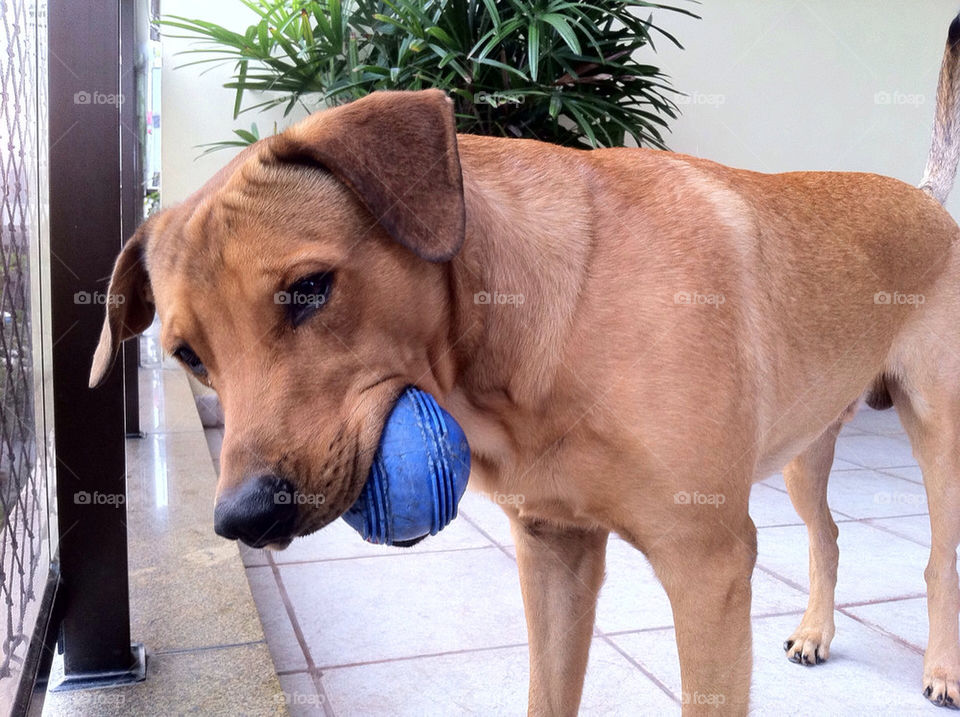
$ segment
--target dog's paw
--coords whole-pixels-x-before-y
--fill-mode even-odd
[[[939,667],[925,669],[923,679],[923,693],[925,697],[936,705],[953,709],[960,709],[960,682],[958,682],[958,675],[955,671]]]
[[[826,637],[822,631],[798,629],[783,645],[788,660],[797,664],[809,666],[820,664],[829,658],[829,645],[830,639]]]

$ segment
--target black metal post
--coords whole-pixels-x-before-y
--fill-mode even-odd
[[[52,357],[60,563],[63,595],[63,617],[60,637],[64,674],[59,689],[95,686],[143,678],[142,646],[133,649],[130,641],[125,489],[123,374],[118,365],[99,390],[87,388],[90,360],[99,336],[104,307],[100,298],[121,245],[120,106],[134,98],[120,98],[120,3],[116,0],[49,0],[49,164]]]
[[[140,163],[139,99],[137,83],[138,79],[138,52],[136,14],[138,2],[131,0],[121,0],[120,13],[120,51],[121,55],[120,96],[125,99],[120,105],[121,234],[124,240],[131,236],[143,218],[143,203],[142,175]],[[125,431],[127,437],[142,437],[139,415],[139,341],[127,341],[123,347],[123,354]]]

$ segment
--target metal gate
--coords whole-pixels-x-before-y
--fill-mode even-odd
[[[43,273],[40,264],[42,238],[47,228],[44,173],[45,135],[37,130],[45,124],[46,10],[44,0],[0,0],[0,533],[0,615],[3,619],[0,647],[0,708],[11,709],[24,675],[29,679],[42,650],[31,638],[39,626],[42,633],[50,609],[43,610],[53,540],[49,497],[53,490],[48,469],[48,449],[52,444],[46,421],[47,372],[44,367]]]

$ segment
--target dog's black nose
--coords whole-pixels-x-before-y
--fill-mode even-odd
[[[297,508],[293,499],[294,491],[290,482],[277,476],[265,475],[245,481],[238,489],[220,498],[215,506],[214,519],[214,529],[217,534],[228,539],[239,539],[252,547],[261,547],[269,543],[291,539],[295,527]]]

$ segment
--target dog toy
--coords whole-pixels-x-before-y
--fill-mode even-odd
[[[406,388],[393,407],[384,427],[368,478],[357,501],[342,517],[370,543],[394,545],[408,543],[440,531],[456,517],[458,504],[466,488],[470,470],[470,454],[468,442],[459,424],[428,394],[412,386]]]

